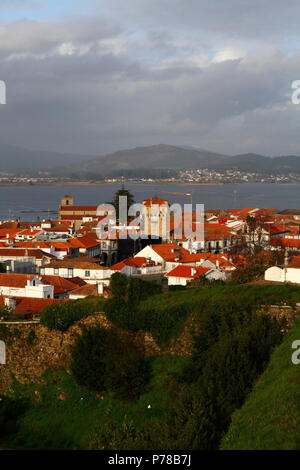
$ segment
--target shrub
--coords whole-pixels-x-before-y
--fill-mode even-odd
[[[129,337],[121,336],[113,329],[108,330],[101,327],[95,327],[93,328],[84,328],[81,335],[76,342],[72,352],[72,359],[71,370],[77,383],[95,391],[109,391],[114,393],[118,398],[125,399],[134,399],[144,392],[151,376],[150,368],[149,364],[146,360],[143,353]]]
[[[195,338],[195,349],[189,365],[185,367],[180,379],[191,386],[197,388],[204,409],[211,410],[216,418],[213,431],[209,440],[206,444],[208,448],[217,448],[222,437],[230,423],[230,417],[234,410],[242,405],[254,382],[263,371],[269,360],[273,348],[281,342],[281,333],[278,324],[268,316],[247,311],[247,305],[239,309],[236,304],[234,309],[231,313],[229,307],[207,313],[200,327],[201,331]],[[211,411],[208,412],[207,420],[211,418]]]
[[[104,391],[106,387],[106,371],[108,359],[107,357],[112,346],[112,344],[117,344],[117,334],[112,330],[107,330],[101,327],[96,327],[92,328],[83,328],[82,335],[78,337],[72,351],[72,357],[71,370],[74,377],[78,384],[86,387],[92,390],[99,391]]]
[[[110,287],[112,296],[116,299],[120,300],[124,299],[127,294],[128,281],[128,277],[122,273],[116,272],[111,276],[110,281]]]
[[[133,343],[123,339],[119,343],[117,350],[108,359],[106,374],[106,386],[107,390],[114,392],[115,396],[122,400],[135,400],[140,394],[144,393],[151,378],[151,372],[149,363]]]
[[[58,303],[45,307],[41,315],[41,323],[46,326],[51,330],[53,329],[62,331],[66,331],[69,327],[77,321],[90,315],[100,310],[102,310],[103,300],[77,300],[59,303]]]
[[[4,397],[0,403],[0,437],[7,437],[10,435],[17,433],[19,425],[18,420],[25,412],[28,406],[28,402],[24,399],[16,399],[8,397]]]

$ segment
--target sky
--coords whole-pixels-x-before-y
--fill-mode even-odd
[[[0,142],[29,148],[74,153],[100,155],[120,149],[164,143],[174,145],[187,145],[230,154],[254,152],[266,155],[300,155],[300,104],[292,104],[292,82],[300,79],[299,0],[179,0],[0,0],[0,80],[6,81],[7,105],[0,105]]]

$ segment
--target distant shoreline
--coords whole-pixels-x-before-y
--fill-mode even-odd
[[[224,183],[212,182],[205,183],[177,182],[178,181],[170,182],[157,181],[147,182],[133,182],[129,181],[119,182],[101,182],[79,181],[78,182],[72,181],[62,181],[60,182],[34,183],[0,183],[0,187],[31,187],[54,186],[106,186],[129,185],[152,185],[181,186],[224,186],[237,185],[244,184],[242,185],[253,184],[259,184],[266,185],[264,184],[283,185],[295,185],[300,184],[300,182],[284,182],[280,183],[270,182],[228,182]]]
[[[12,186],[29,187],[52,186],[113,186],[125,184],[136,185],[155,185],[153,184],[164,185],[189,186],[223,186],[229,184],[241,184],[239,183],[194,183],[172,182],[153,181],[151,182],[132,182],[128,181],[120,182],[99,182],[77,181],[79,182],[61,181],[63,182],[41,183],[6,183],[0,183],[0,187]]]

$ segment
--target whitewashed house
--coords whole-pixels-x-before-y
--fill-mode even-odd
[[[206,279],[211,280],[226,280],[225,274],[218,270],[206,267],[187,266],[183,265],[179,265],[168,273],[166,275],[168,282],[168,286],[186,286],[191,280],[200,278],[201,276],[205,276]]]
[[[264,279],[267,281],[283,282],[289,282],[294,283],[300,285],[300,256],[294,256],[288,264],[281,268],[277,266],[273,266],[269,268],[265,271]]]
[[[95,283],[99,281],[108,280],[111,276],[111,271],[109,268],[105,267],[93,262],[89,261],[85,261],[74,258],[63,260],[57,260],[43,266],[40,270],[40,274],[60,276],[64,278],[69,278],[78,277],[82,279],[88,283]]]
[[[54,298],[54,286],[43,283],[39,275],[31,274],[16,274],[14,273],[10,274],[0,274],[0,296],[15,297],[40,298]]]

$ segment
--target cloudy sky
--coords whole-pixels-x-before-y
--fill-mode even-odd
[[[300,154],[300,105],[291,104],[292,82],[300,78],[300,53],[299,30],[300,0],[159,0],[0,0],[0,79],[5,81],[7,86],[7,104],[0,106],[0,141],[37,149],[82,153],[101,154],[124,148],[162,143],[194,146],[231,154],[247,152],[263,153],[267,155]]]

